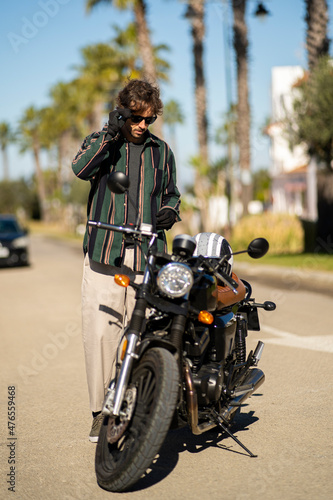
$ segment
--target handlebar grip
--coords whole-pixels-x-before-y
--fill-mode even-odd
[[[276,304],[274,302],[270,301],[265,301],[264,304],[264,309],[267,311],[274,311],[276,308]]]

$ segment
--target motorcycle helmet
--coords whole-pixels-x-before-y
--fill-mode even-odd
[[[208,258],[215,258],[219,260],[225,255],[229,255],[224,264],[223,270],[230,276],[232,275],[233,258],[232,254],[232,250],[230,245],[226,239],[221,235],[215,233],[205,232],[203,233],[199,233],[194,236],[196,243],[196,247],[193,256],[197,256],[201,255]]]

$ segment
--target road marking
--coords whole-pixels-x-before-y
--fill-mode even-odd
[[[305,349],[324,352],[333,353],[333,335],[311,336],[301,336],[284,331],[266,325],[262,327],[262,331],[273,335],[278,338],[273,338],[265,339],[263,342],[272,344]]]

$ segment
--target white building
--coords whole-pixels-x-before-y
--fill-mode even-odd
[[[268,129],[268,133],[271,139],[271,149],[272,203],[274,212],[295,214],[302,217],[309,218],[315,200],[312,200],[315,180],[309,168],[309,158],[306,152],[306,148],[300,145],[296,146],[291,149],[285,131],[285,121],[292,111],[292,103],[298,90],[293,86],[304,74],[304,70],[299,66],[284,66],[272,68],[272,122]]]

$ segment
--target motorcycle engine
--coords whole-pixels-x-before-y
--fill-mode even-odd
[[[198,401],[198,405],[206,405],[218,401],[221,395],[223,380],[223,365],[219,363],[212,362],[207,364],[202,365],[199,371],[193,374],[193,382],[196,389]]]

